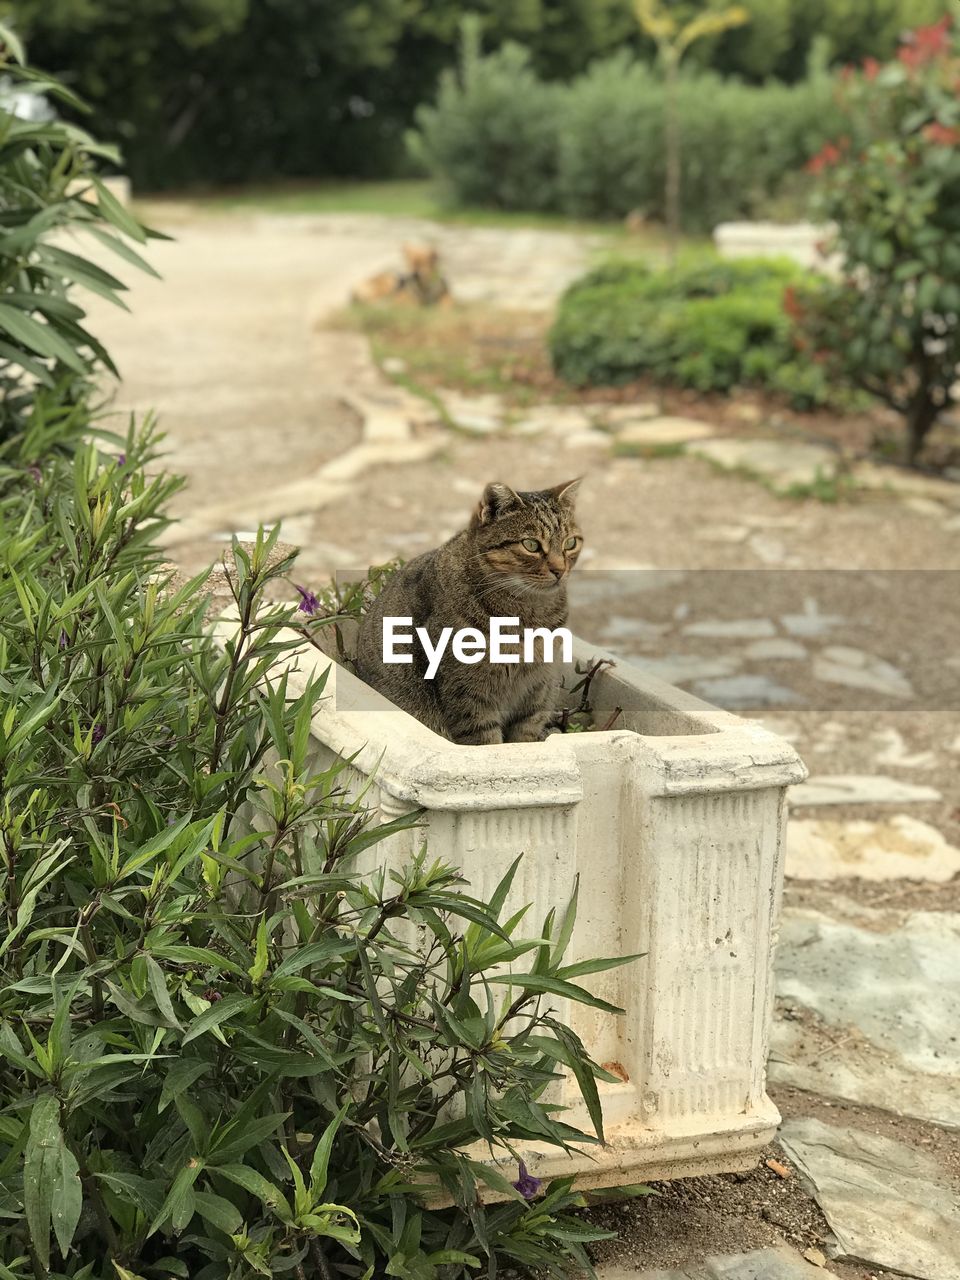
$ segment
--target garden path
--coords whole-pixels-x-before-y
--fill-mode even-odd
[[[188,477],[170,553],[190,571],[214,559],[231,533],[282,517],[285,539],[304,548],[297,570],[301,582],[430,547],[460,526],[486,481],[499,477],[523,488],[585,474],[580,510],[587,539],[573,622],[599,643],[712,700],[762,718],[795,743],[815,775],[794,797],[771,1077],[773,1095],[787,1118],[774,1162],[752,1173],[667,1185],[663,1197],[612,1210],[623,1239],[603,1262],[608,1280],[625,1267],[648,1280],[808,1280],[820,1270],[854,1280],[895,1272],[928,1280],[953,1280],[960,1271],[957,1130],[960,1125],[960,794],[960,593],[950,586],[960,565],[960,485],[905,480],[900,472],[862,472],[856,501],[834,483],[831,458],[800,442],[715,440],[708,423],[654,417],[648,408],[536,410],[511,422],[495,402],[449,398],[445,414],[384,378],[358,335],[335,330],[330,319],[360,279],[395,262],[401,240],[429,236],[440,244],[455,292],[505,305],[546,306],[588,259],[594,243],[560,233],[428,227],[376,218],[197,215],[168,206],[158,215],[177,240],[153,244],[150,257],[166,279],[132,279],[132,318],[95,302],[95,326],[125,373],[117,408],[156,409],[168,434],[168,464]],[[789,488],[841,500],[776,496]]]

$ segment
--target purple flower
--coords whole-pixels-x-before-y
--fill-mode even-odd
[[[320,608],[320,603],[317,596],[311,591],[293,583],[301,598],[299,607],[299,611],[311,616],[317,613]]]
[[[542,1181],[529,1173],[524,1162],[520,1161],[518,1165],[519,1179],[512,1184],[522,1197],[529,1201],[533,1200],[540,1192]]]
[[[105,729],[101,724],[97,723],[93,725],[91,737],[92,744],[96,745],[102,740],[105,735]]]
[[[64,629],[61,629],[59,637],[59,648],[62,650],[68,646],[69,640],[67,633]]]
[[[116,461],[118,466],[122,466],[126,464],[126,454],[122,451],[117,457]]]
[[[43,477],[41,469],[36,463],[27,468],[28,473],[37,485],[41,484]]]

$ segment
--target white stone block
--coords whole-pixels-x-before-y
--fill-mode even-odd
[[[831,239],[832,228],[807,222],[787,224],[759,221],[720,223],[712,233],[719,256],[730,259],[763,257],[772,258],[787,258],[802,266],[833,274],[838,274],[840,264],[837,255],[825,255],[819,247]]]

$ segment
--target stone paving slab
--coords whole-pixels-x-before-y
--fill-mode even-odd
[[[791,1248],[769,1248],[725,1257],[707,1258],[705,1274],[710,1280],[811,1280],[831,1273],[806,1261]]]
[[[695,441],[702,441],[716,436],[716,427],[699,420],[669,416],[662,416],[618,427],[616,422],[612,423],[619,444],[656,447],[662,446],[687,445]]]
[[[875,881],[905,879],[946,882],[960,871],[960,849],[950,844],[936,828],[909,815],[899,814],[885,821],[856,820],[841,822],[828,820],[794,819],[789,823],[787,833],[786,872],[788,877],[812,880],[833,880],[852,877]]]
[[[960,1127],[960,915],[947,912],[898,913],[860,908],[857,914],[870,928],[839,921],[811,909],[787,909],[782,918],[777,961],[777,995],[790,1016],[779,1015],[772,1029],[769,1079],[824,1095],[843,1098],[952,1127]]]
[[[838,470],[839,455],[827,446],[802,442],[761,439],[724,438],[691,443],[688,451],[709,461],[724,470],[744,472],[757,476],[779,493],[797,486],[809,486],[821,479],[833,478]]]
[[[817,807],[844,804],[879,804],[937,801],[941,799],[941,793],[931,786],[903,782],[895,778],[879,775],[835,775],[813,776],[789,789],[788,800],[793,807]]]
[[[813,1118],[788,1121],[780,1129],[780,1141],[817,1199],[837,1239],[836,1256],[882,1267],[919,1280],[956,1280],[960,1272],[960,1198],[935,1159],[888,1138],[847,1127],[833,1127]]]
[[[861,689],[896,698],[909,698],[913,696],[913,690],[910,683],[901,671],[892,664],[877,656],[851,646],[836,645],[827,647],[814,659],[813,670],[814,677],[826,683],[835,683],[846,687]]]
[[[690,1264],[680,1269],[658,1269],[638,1271],[615,1266],[602,1266],[597,1268],[598,1280],[815,1280],[834,1274],[828,1270],[809,1263],[793,1250],[785,1247],[760,1249],[738,1254],[709,1257],[701,1264]]]

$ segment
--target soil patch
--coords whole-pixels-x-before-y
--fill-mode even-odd
[[[707,1256],[742,1252],[787,1244],[800,1252],[813,1247],[825,1252],[832,1233],[818,1205],[804,1190],[799,1177],[783,1150],[775,1143],[762,1152],[757,1167],[750,1171],[652,1184],[659,1195],[592,1208],[584,1214],[591,1222],[618,1233],[617,1239],[590,1246],[594,1264],[637,1269],[674,1268],[701,1262]],[[875,1280],[890,1273],[871,1267],[830,1261],[826,1272],[847,1280]],[[768,1166],[770,1159],[790,1170],[786,1179]],[[810,1108],[802,1114],[816,1114]]]

